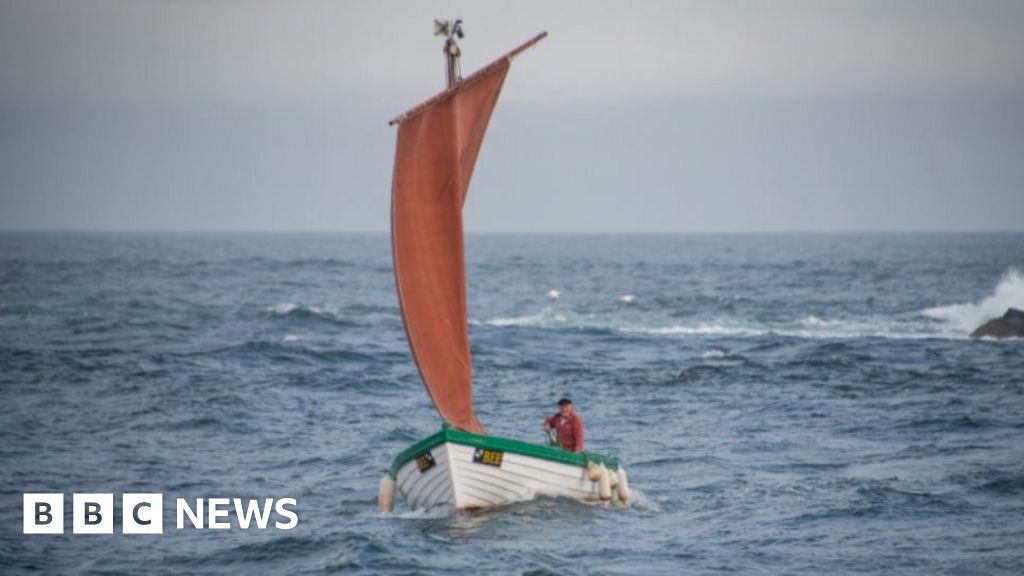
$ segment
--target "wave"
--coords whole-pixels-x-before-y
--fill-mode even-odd
[[[267,362],[277,362],[284,363],[298,359],[309,360],[330,364],[355,363],[371,364],[379,360],[373,353],[348,347],[342,348],[334,345],[320,346],[308,346],[300,343],[305,338],[289,339],[287,334],[283,339],[266,340],[262,339],[243,342],[223,347],[210,349],[202,354],[211,356],[234,355],[251,355]]]
[[[355,325],[352,321],[344,315],[335,307],[327,305],[322,307],[314,306],[301,305],[291,302],[284,302],[265,308],[266,312],[274,316],[285,318],[316,320],[326,320],[336,324],[349,325]]]
[[[288,315],[294,313],[310,313],[316,315],[324,315],[328,313],[327,309],[310,306],[303,306],[295,303],[285,302],[266,308],[266,311],[278,315]]]
[[[328,257],[321,258],[303,258],[286,261],[282,263],[290,267],[300,267],[311,266],[316,268],[335,267],[348,267],[354,265],[350,261]]]
[[[720,336],[757,336],[769,334],[773,331],[765,327],[736,325],[728,322],[717,323],[713,322],[704,322],[693,325],[679,324],[664,326],[637,326],[623,327],[622,332],[656,335],[697,335]]]
[[[621,307],[615,310],[596,312],[573,311],[550,304],[537,313],[510,317],[498,317],[470,323],[476,325],[549,329],[599,330],[630,334],[661,336],[699,336],[754,337],[769,335],[816,339],[828,338],[951,339],[965,339],[975,328],[991,318],[1001,316],[1009,306],[1024,309],[1024,274],[1012,267],[1003,276],[991,295],[976,303],[962,303],[893,315],[849,316],[826,318],[816,315],[795,316],[790,319],[764,321],[727,315],[678,323],[673,317],[663,318],[636,315],[633,309]]]
[[[766,332],[762,330],[750,329],[740,326],[726,326],[713,323],[701,323],[694,325],[646,325],[624,320],[614,313],[584,313],[567,310],[558,310],[551,306],[547,306],[539,313],[515,317],[501,317],[480,321],[471,320],[469,324],[506,327],[564,328],[586,330],[606,330],[627,333],[658,334],[666,335],[679,334],[742,335],[756,335]]]
[[[627,506],[627,508],[643,512],[649,512],[658,513],[662,512],[662,507],[659,500],[668,501],[662,498],[656,499],[648,495],[640,489],[630,485],[631,498]]]
[[[379,517],[388,519],[397,518],[403,520],[430,520],[443,519],[457,515],[457,510],[450,507],[441,506],[428,509],[423,509],[409,510],[397,513],[376,512]]]
[[[578,324],[571,319],[568,312],[556,311],[550,307],[546,307],[540,313],[517,317],[500,317],[488,320],[480,321],[475,321],[471,320],[469,324],[482,324],[499,327],[517,327],[521,326],[532,327],[556,327],[560,326],[565,327]]]
[[[825,319],[812,315],[799,317],[792,320],[772,321],[745,320],[732,317],[723,317],[686,323],[670,322],[655,318],[638,321],[633,317],[613,312],[587,313],[556,309],[550,305],[538,313],[514,317],[498,317],[486,320],[471,320],[469,324],[503,328],[508,327],[550,329],[593,330],[611,331],[626,334],[661,336],[697,336],[756,337],[770,335],[815,339],[836,339],[870,337],[899,339],[964,338],[966,334],[952,334],[940,331],[922,322],[898,318],[876,316],[870,317]]]
[[[976,303],[962,303],[930,308],[921,311],[922,315],[941,322],[954,333],[963,334],[968,334],[982,324],[994,318],[1001,316],[1011,307],[1024,309],[1024,277],[1018,269],[1010,268],[1004,274],[991,295]]]
[[[976,490],[1010,496],[1018,495],[1024,493],[1024,475],[1002,473],[1004,474],[996,474],[996,478],[986,482],[976,488]]]

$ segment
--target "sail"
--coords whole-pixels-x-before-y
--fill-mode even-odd
[[[422,379],[441,417],[456,428],[478,433],[485,431],[472,409],[472,366],[468,335],[463,239],[462,210],[475,164],[491,114],[498,98],[512,57],[542,38],[543,34],[391,122],[399,124],[392,193],[392,245],[397,292],[409,343]]]

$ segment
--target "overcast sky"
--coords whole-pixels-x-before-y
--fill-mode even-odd
[[[542,30],[551,36],[514,62],[485,141],[466,207],[466,226],[470,231],[621,232],[938,230],[1024,230],[1024,2],[943,1],[627,2],[417,2],[0,0],[0,229],[290,231],[387,231],[390,187],[395,131],[386,121],[443,88],[441,41],[431,35],[433,17],[464,19],[463,70],[467,74]]]

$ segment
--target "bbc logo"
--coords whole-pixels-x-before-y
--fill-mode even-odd
[[[75,493],[72,499],[72,531],[76,534],[114,534],[114,495],[103,493]],[[64,534],[64,493],[25,493],[23,501],[23,534]],[[159,493],[133,494],[122,494],[122,532],[126,534],[163,534],[163,495]]]

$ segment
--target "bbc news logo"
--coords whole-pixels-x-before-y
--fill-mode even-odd
[[[233,513],[240,529],[248,529],[251,525],[262,530],[272,526],[277,529],[288,530],[296,527],[299,520],[296,510],[297,502],[294,498],[251,500],[236,498],[201,498],[190,501],[184,498],[176,498],[176,529],[181,530],[188,525],[196,529],[232,529],[230,518]],[[72,534],[114,534],[114,493],[74,493],[72,497]],[[121,532],[125,534],[160,534],[164,533],[163,510],[163,493],[126,493],[122,495]],[[23,534],[63,534],[65,530],[64,493],[24,493],[23,498]]]

